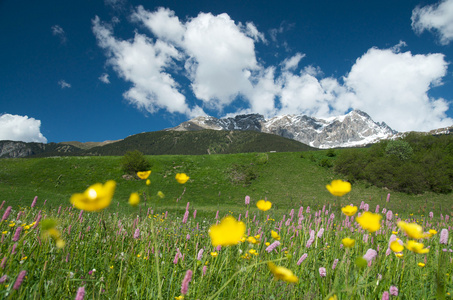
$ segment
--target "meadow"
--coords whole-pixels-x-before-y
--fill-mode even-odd
[[[325,187],[338,177],[331,169],[319,167],[318,161],[326,158],[326,152],[317,151],[308,153],[282,153],[191,156],[151,156],[152,170],[149,186],[144,180],[125,178],[119,166],[120,157],[80,157],[0,160],[1,229],[0,260],[0,298],[8,299],[296,299],[446,299],[453,290],[452,274],[451,207],[451,195],[428,193],[418,196],[395,193],[360,182],[354,184],[350,192],[340,197],[332,195]],[[105,184],[109,179],[116,182],[115,192],[105,196],[101,189],[93,200],[109,205],[94,212],[79,209],[70,202],[71,195],[83,192],[88,199],[94,183]],[[191,178],[186,182],[178,182],[174,177],[183,172]],[[138,192],[140,203],[130,202],[130,194]],[[272,204],[271,208],[258,206],[260,199]],[[373,217],[357,223],[371,212]],[[378,227],[372,219],[379,216]],[[352,214],[348,209],[353,207],[358,210]],[[402,250],[392,240],[404,245]]]

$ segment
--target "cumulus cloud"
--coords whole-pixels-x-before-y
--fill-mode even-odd
[[[429,96],[428,92],[431,88],[442,84],[442,79],[446,74],[448,65],[443,54],[412,55],[410,51],[401,53],[386,49],[371,48],[363,56],[358,59],[345,79],[345,83],[356,95],[355,101],[351,102],[351,107],[364,110],[377,120],[384,120],[388,125],[397,130],[402,131],[431,129],[446,126],[453,124],[453,120],[446,117],[445,111],[449,108],[446,99],[436,99]]]
[[[412,21],[412,27],[414,31],[420,34],[425,30],[432,31],[436,31],[438,34],[440,39],[440,43],[445,45],[450,43],[451,40],[453,40],[453,0],[443,0],[438,3],[421,7],[417,7],[413,10],[411,19]]]
[[[55,36],[59,37],[62,44],[66,43],[67,40],[65,32],[61,26],[57,25],[53,25],[51,28],[52,34]]]
[[[109,65],[125,80],[131,83],[131,88],[124,93],[124,97],[132,104],[151,113],[163,110],[172,113],[179,113],[192,117],[205,114],[205,109],[217,112],[217,116],[221,116],[226,108],[236,107],[236,113],[259,113],[267,117],[283,114],[304,114],[317,117],[329,117],[344,114],[353,109],[360,109],[368,113],[376,121],[385,122],[398,131],[417,130],[428,130],[453,124],[453,120],[445,115],[449,108],[448,100],[429,96],[430,90],[442,84],[448,65],[443,54],[414,54],[400,50],[408,45],[402,41],[387,49],[371,48],[358,59],[347,74],[340,78],[325,76],[320,67],[310,65],[300,66],[305,54],[299,52],[272,66],[265,67],[263,62],[257,60],[256,43],[267,43],[265,35],[259,32],[254,24],[249,22],[245,25],[236,22],[227,14],[200,13],[195,17],[180,20],[173,11],[166,8],[149,11],[140,6],[133,12],[131,20],[148,30],[149,36],[136,31],[134,37],[128,40],[121,40],[115,37],[112,25],[102,23],[97,16],[93,21],[93,31],[100,47],[106,50]],[[283,24],[278,30],[271,31],[270,38],[274,42],[279,32],[289,28]],[[241,102],[241,107],[237,108],[238,98]]]
[[[40,131],[41,121],[27,116],[14,115],[8,114],[0,115],[0,140],[7,140],[29,142],[34,142],[47,143],[47,139],[44,137]]]
[[[59,84],[62,89],[68,88],[71,88],[71,84],[67,83],[65,80],[61,80],[59,81],[58,82],[58,86]]]
[[[110,84],[109,75],[110,74],[104,73],[98,78],[98,79],[104,83],[109,84]]]

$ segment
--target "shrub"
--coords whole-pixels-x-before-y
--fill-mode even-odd
[[[128,174],[134,174],[140,171],[145,171],[150,169],[151,167],[151,163],[144,157],[143,153],[137,150],[133,150],[135,151],[128,151],[123,157],[121,161],[121,167],[124,172]]]

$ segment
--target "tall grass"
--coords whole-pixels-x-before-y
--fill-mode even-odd
[[[406,250],[401,258],[387,252],[389,238],[394,230],[403,241],[407,239],[396,225],[399,218],[422,225],[425,230],[434,229],[439,232],[444,228],[451,231],[452,222],[449,215],[417,216],[401,215],[395,210],[391,219],[384,218],[381,229],[372,235],[365,231],[355,222],[337,211],[330,204],[318,210],[295,206],[277,218],[272,210],[265,213],[254,208],[252,204],[226,213],[245,222],[247,235],[239,245],[213,248],[208,233],[209,226],[220,221],[222,214],[216,218],[216,213],[204,218],[195,213],[197,207],[187,203],[188,219],[183,223],[184,213],[169,213],[159,208],[157,201],[145,209],[144,203],[131,214],[119,213],[120,208],[114,203],[109,212],[91,213],[79,211],[69,205],[51,208],[40,199],[36,207],[24,206],[12,209],[8,218],[1,223],[0,296],[5,299],[74,299],[79,288],[84,287],[86,299],[174,299],[181,296],[181,285],[187,270],[194,271],[184,299],[295,299],[326,299],[335,295],[338,299],[377,299],[396,286],[400,298],[417,299],[444,298],[453,292],[451,236],[446,244],[440,244],[438,234],[422,241],[431,250],[426,254],[415,254]],[[292,270],[299,279],[298,283],[292,284],[275,280],[267,265],[267,260]],[[65,246],[59,250],[52,238],[45,239],[39,223],[50,218],[55,219]],[[370,249],[377,250],[377,256],[363,267],[356,263],[357,258],[362,257]],[[270,252],[265,249],[272,243],[271,230],[278,232],[281,238],[280,245]],[[342,248],[341,241],[345,236],[357,240],[352,249]],[[27,271],[20,288],[15,284],[21,271]],[[312,230],[317,234],[312,246],[306,247]],[[18,227],[23,227],[17,241],[13,241]],[[249,243],[246,238],[254,236],[258,243]],[[306,253],[308,257],[298,265],[299,258]],[[326,268],[325,278],[320,275],[320,268]],[[1,210],[2,216],[9,203],[5,202]],[[391,208],[391,199],[385,210]],[[376,210],[382,213],[384,205]],[[321,227],[325,231],[319,235]]]

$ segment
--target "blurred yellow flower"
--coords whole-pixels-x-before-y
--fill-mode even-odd
[[[165,197],[164,193],[162,191],[158,191],[157,196],[162,199]]]
[[[427,232],[429,233],[425,236],[430,237],[431,237],[436,234],[437,234],[437,231],[433,229],[431,229]]]
[[[406,248],[411,251],[420,254],[424,254],[429,252],[429,250],[428,248],[424,248],[424,244],[423,243],[419,243],[415,241],[411,240],[409,240],[405,245]]]
[[[347,205],[349,206],[346,206],[342,208],[341,209],[344,214],[348,216],[352,216],[356,213],[358,208],[356,207],[358,206],[353,206]]]
[[[175,178],[178,182],[178,183],[182,184],[186,183],[189,179],[190,177],[188,176],[184,173],[177,173],[175,177]]]
[[[360,224],[362,228],[367,230],[370,232],[374,232],[380,229],[380,220],[382,216],[380,214],[376,214],[366,211],[360,216],[356,218],[356,222]]]
[[[209,254],[213,257],[217,257],[218,255],[218,253],[216,252],[212,252]]]
[[[16,226],[15,225],[15,224],[16,223],[12,222],[7,226],[12,227]]]
[[[116,182],[112,180],[108,180],[104,185],[100,183],[95,184],[90,186],[84,193],[76,193],[71,196],[70,201],[77,209],[88,211],[98,211],[103,209],[109,206],[111,202],[116,186]]]
[[[340,197],[350,192],[351,190],[351,184],[348,182],[341,180],[333,180],[331,183],[331,184],[326,185],[327,190],[333,195],[336,196],[340,196]]]
[[[343,239],[342,238],[342,243],[346,248],[350,248],[354,247],[355,243],[355,240],[348,237]]]
[[[280,235],[275,231],[271,230],[271,234],[272,238],[276,240],[280,240]]]
[[[426,265],[424,263],[420,262],[418,264],[419,267],[423,267]]]
[[[263,211],[267,211],[268,210],[272,207],[272,203],[270,201],[260,200],[256,203],[256,204],[258,208],[259,209]]]
[[[403,221],[401,221],[397,223],[398,227],[402,229],[410,238],[415,239],[420,239],[425,237],[428,235],[425,235],[421,226],[417,224],[413,223],[407,223]]]
[[[59,238],[59,239],[56,240],[56,244],[57,248],[61,249],[64,248],[65,244],[65,241]]]
[[[403,251],[404,250],[404,246],[403,246],[396,240],[394,241],[390,244],[390,249],[394,252],[398,253]]]
[[[244,223],[236,220],[233,216],[228,216],[223,218],[219,224],[213,225],[209,228],[209,233],[211,240],[213,246],[223,246],[234,245],[238,244],[245,232],[246,227]]]
[[[2,234],[7,234],[9,232],[7,231],[3,231]]]
[[[150,175],[152,171],[150,170],[146,171],[143,171],[137,172],[137,176],[141,179],[143,180],[147,179]]]
[[[330,297],[329,296],[328,300],[338,300],[337,296],[336,295],[334,295]]]
[[[257,239],[255,237],[251,236],[247,238],[247,241],[250,243],[255,244],[259,244],[259,240],[258,242]]]
[[[137,206],[140,202],[140,197],[138,193],[134,192],[135,193],[131,193],[129,199],[129,204],[132,206]]]
[[[399,258],[403,258],[401,257],[405,256],[401,253],[395,253],[395,256]]]
[[[292,271],[284,267],[278,266],[271,262],[270,263],[269,261],[268,266],[270,270],[274,275],[276,279],[279,279],[287,282],[294,283],[298,282],[298,278],[294,275]]]
[[[148,185],[148,187],[151,183],[150,179],[147,179],[146,181],[146,185]]]

